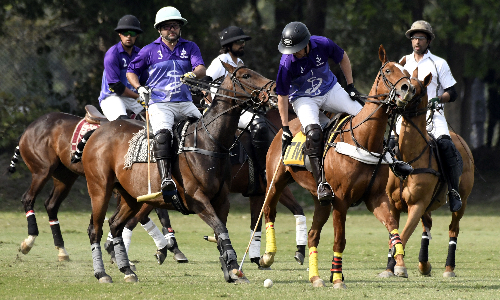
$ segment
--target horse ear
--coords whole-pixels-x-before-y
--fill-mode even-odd
[[[414,78],[418,78],[418,66],[413,72],[412,77]]]
[[[428,72],[430,73],[424,78],[423,82],[423,86],[426,87],[431,83],[432,77],[432,73]]]
[[[221,62],[222,64],[225,69],[230,73],[232,73],[235,69],[234,67],[229,64],[222,61]]]
[[[405,66],[406,62],[406,56],[404,56],[399,63],[400,65]]]
[[[383,45],[380,45],[379,50],[379,58],[383,65],[384,64],[387,62],[387,58],[385,49],[384,49]]]
[[[237,64],[237,68],[238,67],[244,66],[244,63],[241,61],[240,60]]]

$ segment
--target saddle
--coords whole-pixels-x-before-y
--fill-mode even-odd
[[[95,106],[91,105],[87,105],[85,106],[86,114],[84,118],[87,123],[92,124],[100,124],[105,122],[109,122],[105,116],[101,113],[99,111]]]

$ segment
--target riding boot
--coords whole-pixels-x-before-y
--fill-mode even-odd
[[[257,167],[265,185],[267,185],[266,178],[266,158],[267,152],[272,141],[272,138],[269,133],[269,127],[264,117],[256,116],[250,125],[250,131],[252,140],[252,144],[254,151]]]
[[[330,205],[333,199],[334,195],[329,184],[325,181],[324,175],[322,154],[323,146],[323,134],[320,125],[312,124],[305,127],[306,141],[304,155],[308,155],[311,165],[313,176],[316,181],[318,186],[317,190],[318,196],[318,200],[320,201],[320,205],[325,206]]]
[[[443,172],[448,183],[448,200],[450,208],[450,211],[455,212],[461,208],[462,204],[460,194],[458,193],[459,183],[459,179],[462,173],[463,168],[463,164],[462,159],[457,150],[450,136],[442,135],[437,140],[437,145],[440,157],[442,162]]]
[[[172,136],[169,130],[161,129],[155,136],[155,141],[153,147],[154,156],[156,160],[156,162],[161,179],[161,188],[162,192],[171,193],[176,192],[176,185],[171,176],[172,147]]]
[[[397,141],[395,136],[391,135],[389,138],[388,143],[389,152],[390,152],[392,156],[394,161],[391,165],[391,169],[396,176],[405,180],[414,170],[412,166],[406,162],[397,160],[396,153],[396,151],[400,151],[398,149]]]

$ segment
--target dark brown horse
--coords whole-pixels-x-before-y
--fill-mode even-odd
[[[74,183],[79,176],[84,176],[83,166],[81,162],[71,164],[71,145],[73,133],[77,125],[83,118],[70,114],[58,112],[53,112],[40,117],[28,126],[20,139],[18,149],[9,169],[10,173],[15,171],[15,163],[20,155],[32,174],[32,179],[30,187],[22,196],[22,200],[28,223],[28,236],[21,244],[19,251],[24,254],[28,254],[32,247],[39,232],[34,209],[35,201],[37,196],[48,181],[52,178],[54,186],[49,196],[44,202],[53,236],[55,246],[58,251],[58,261],[69,261],[69,255],[65,248],[58,218],[58,212],[61,204],[68,195]],[[100,114],[95,107],[88,105],[85,119],[94,124],[107,121],[104,115]],[[168,219],[168,212],[164,210],[161,214],[161,219]],[[143,213],[137,218],[146,222],[147,214]],[[168,249],[176,255],[180,252],[177,247]],[[127,224],[128,229],[132,224]]]
[[[395,250],[395,257],[398,267],[404,267],[403,252],[397,229],[398,225],[390,210],[390,203],[385,190],[389,169],[387,165],[367,164],[340,153],[333,149],[327,151],[324,158],[325,176],[335,194],[332,206],[321,206],[317,198],[317,185],[311,173],[304,168],[287,166],[282,166],[281,153],[281,140],[279,132],[267,154],[267,175],[269,199],[264,210],[266,217],[266,239],[270,239],[265,255],[261,259],[261,265],[267,266],[273,262],[276,251],[274,232],[274,223],[278,196],[289,181],[294,180],[310,192],[315,203],[315,208],[312,225],[308,235],[309,257],[309,279],[314,287],[323,287],[324,283],[318,272],[317,248],[322,228],[326,222],[332,209],[334,232],[333,258],[330,281],[334,284],[334,288],[345,288],[342,271],[342,255],[346,245],[345,234],[345,225],[347,210],[353,204],[359,201],[364,201],[367,207],[386,228],[390,234]],[[413,98],[413,90],[411,86],[409,73],[396,63],[388,61],[384,48],[380,45],[379,56],[382,65],[370,92],[369,99],[361,111],[337,130],[338,135],[333,141],[337,147],[340,142],[349,144],[359,151],[364,150],[379,160],[384,152],[384,134],[389,116],[396,105],[404,105]],[[301,123],[296,119],[290,123],[290,129],[294,135],[301,130]]]
[[[128,143],[132,136],[143,128],[143,124],[126,120],[119,120],[102,125],[89,139],[84,149],[82,158],[92,205],[92,216],[88,230],[92,251],[94,266],[94,274],[100,282],[113,282],[105,271],[99,244],[103,233],[102,228],[108,204],[113,190],[117,188],[124,199],[119,208],[110,219],[110,227],[114,240],[115,253],[118,266],[125,275],[125,281],[137,282],[137,276],[130,268],[121,237],[122,230],[129,219],[138,212],[144,203],[163,208],[174,209],[172,201],[184,207],[185,212],[194,212],[214,230],[220,255],[221,266],[226,282],[248,282],[245,276],[240,272],[236,254],[231,244],[226,226],[229,209],[228,196],[230,185],[229,149],[233,143],[239,117],[243,108],[247,105],[258,105],[268,100],[274,87],[274,82],[245,67],[234,68],[225,64],[229,74],[223,82],[219,91],[226,96],[217,97],[202,118],[188,127],[182,140],[184,144],[177,145],[191,151],[182,151],[172,165],[172,174],[178,188],[178,198],[164,200],[161,196],[142,203],[137,202],[137,197],[148,194],[148,164],[134,164],[131,169],[124,169],[124,158],[128,148]],[[156,166],[151,166],[151,191],[160,191],[160,181]]]
[[[408,212],[408,218],[401,234],[401,240],[404,247],[417,226],[420,219],[422,218],[423,232],[419,257],[419,272],[424,275],[430,275],[431,265],[428,259],[428,247],[431,236],[430,231],[432,227],[431,211],[435,210],[445,204],[447,199],[446,193],[447,189],[446,183],[439,174],[443,170],[438,165],[436,158],[436,147],[426,129],[426,118],[428,98],[425,90],[425,95],[420,102],[413,105],[408,105],[401,114],[403,118],[401,129],[399,135],[399,149],[402,161],[410,162],[415,171],[406,180],[402,181],[391,172],[387,186],[387,193],[392,204],[394,217],[399,222],[401,212]],[[444,277],[454,277],[456,243],[459,232],[459,223],[464,214],[467,204],[467,199],[471,192],[474,182],[474,164],[471,152],[465,141],[454,132],[450,132],[453,141],[461,155],[463,163],[463,170],[460,180],[459,191],[462,201],[462,206],[460,210],[452,213],[452,218],[449,228],[449,236],[450,240],[445,268]],[[420,84],[417,78],[418,70],[414,70],[412,82],[417,89],[424,89],[431,80],[427,77]],[[386,271],[381,273],[380,277],[389,277],[394,275],[392,267],[394,262],[389,260]]]

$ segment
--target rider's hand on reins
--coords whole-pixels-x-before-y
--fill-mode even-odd
[[[358,92],[356,88],[355,88],[353,83],[347,85],[346,91],[349,95],[353,101],[357,101],[359,98],[360,93]]]
[[[147,105],[148,105],[151,91],[149,87],[143,86],[139,86],[137,90],[139,95],[139,98],[137,98],[137,102],[141,104],[145,109]]]
[[[438,104],[440,103],[440,99],[437,97],[430,99],[428,103],[428,108],[432,110],[435,110],[436,109]]]
[[[289,131],[289,126],[283,126],[282,141],[282,156],[284,157],[286,150],[287,147],[291,144],[293,137],[293,136],[290,130]]]

